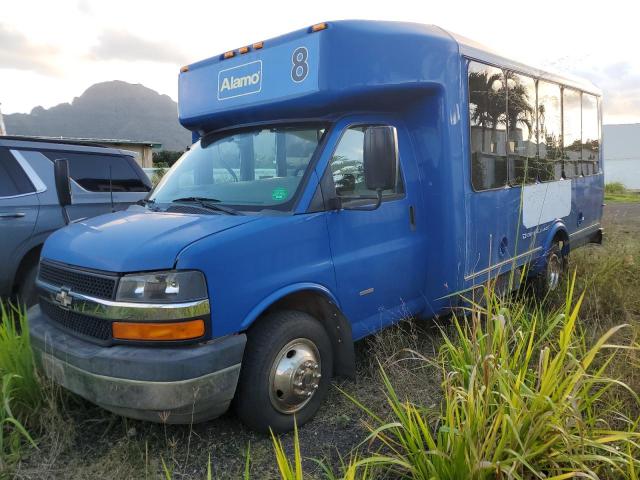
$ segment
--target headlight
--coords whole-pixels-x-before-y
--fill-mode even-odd
[[[182,303],[200,300],[208,298],[205,279],[202,273],[197,271],[166,271],[143,274],[124,275],[120,280],[115,300],[125,302],[156,303]]]

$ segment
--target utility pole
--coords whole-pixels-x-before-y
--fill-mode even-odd
[[[1,108],[0,109],[0,136],[5,135],[7,134],[3,119]],[[0,105],[1,107],[1,103]]]

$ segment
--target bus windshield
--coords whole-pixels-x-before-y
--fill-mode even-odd
[[[264,208],[291,208],[290,203],[298,189],[312,157],[326,130],[325,126],[315,125],[265,127],[203,138],[181,157],[163,178],[149,199],[157,204],[176,202],[181,199],[196,198],[218,203],[232,205],[244,210],[260,210]]]

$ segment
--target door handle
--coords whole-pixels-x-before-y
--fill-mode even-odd
[[[21,218],[25,217],[25,213],[19,212],[4,213],[0,212],[0,218],[5,218],[9,219],[12,218]]]
[[[411,230],[414,231],[416,228],[415,211],[413,206],[410,206],[409,209],[409,217]]]

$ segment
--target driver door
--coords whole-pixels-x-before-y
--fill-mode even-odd
[[[367,189],[364,179],[363,150],[364,129],[371,124],[359,123],[344,127],[330,161],[327,172],[331,177],[335,191],[329,192],[329,196],[343,197],[342,209],[327,212],[328,228],[338,291],[338,297],[343,311],[352,323],[354,339],[361,338],[422,309],[424,304],[421,288],[426,282],[426,269],[422,261],[425,255],[421,232],[415,222],[417,201],[416,192],[417,181],[406,181],[406,177],[417,179],[415,160],[409,147],[408,137],[403,129],[398,128],[399,173],[395,188],[384,191],[382,204],[376,210],[361,210],[351,209],[367,203],[371,206],[375,205],[375,200],[350,200],[346,197],[363,196],[375,196],[376,192]]]

